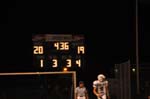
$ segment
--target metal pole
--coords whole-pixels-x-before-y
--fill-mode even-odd
[[[76,99],[75,88],[76,90],[76,84],[77,86],[76,81],[76,72],[73,73],[74,85],[74,99]]]
[[[136,80],[137,84],[137,94],[140,94],[139,81],[139,51],[138,40],[139,36],[138,38],[138,31],[139,33],[138,28],[138,0],[136,0],[136,64],[137,71],[136,74],[137,72],[136,77],[137,82]]]

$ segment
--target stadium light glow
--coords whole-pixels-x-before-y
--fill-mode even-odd
[[[63,67],[63,71],[67,71],[69,70],[65,67],[64,69]]]

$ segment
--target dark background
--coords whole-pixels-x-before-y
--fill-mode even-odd
[[[113,72],[113,68],[114,64],[124,62],[130,59],[132,64],[135,64],[135,0],[104,0],[99,2],[89,1],[85,1],[63,2],[65,1],[57,2],[30,2],[13,1],[7,2],[2,2],[1,10],[1,14],[2,18],[0,19],[1,23],[0,27],[1,27],[0,31],[1,35],[0,44],[0,55],[1,59],[0,66],[0,72],[5,72],[36,71],[32,67],[32,43],[31,39],[33,33],[54,33],[63,34],[67,33],[76,34],[84,34],[86,38],[86,54],[87,56],[86,61],[87,61],[86,65],[87,67],[83,74],[83,78],[90,83],[93,81],[100,72],[106,74],[107,77],[112,78],[114,77]],[[139,56],[140,64],[149,64],[150,56],[149,49],[150,51],[149,42],[150,42],[149,35],[150,30],[149,29],[149,4],[150,4],[148,0],[140,0],[139,4]]]
[[[135,33],[133,32],[134,24],[134,15],[133,8],[134,4],[133,1],[123,0],[125,1],[113,0],[115,1],[111,1],[91,2],[68,2],[63,5],[62,3],[47,2],[21,2],[17,1],[6,3],[7,7],[2,15],[4,16],[3,21],[4,21],[1,25],[1,31],[3,39],[1,42],[3,58],[2,65],[11,66],[10,68],[16,70],[12,67],[19,66],[18,70],[24,68],[30,68],[32,63],[31,58],[32,54],[31,37],[33,33],[56,33],[61,34],[59,33],[84,34],[86,39],[88,62],[91,66],[89,68],[94,66],[98,66],[98,67],[102,64],[108,64],[121,62],[126,60],[132,57],[132,51],[134,51],[134,42],[135,36],[134,38]]]

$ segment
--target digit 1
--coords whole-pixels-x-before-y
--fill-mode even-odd
[[[41,59],[40,62],[40,67],[43,68],[43,59]]]

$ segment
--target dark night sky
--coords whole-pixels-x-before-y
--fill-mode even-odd
[[[93,73],[96,69],[92,67],[96,66],[97,68],[106,70],[114,64],[123,62],[129,59],[134,60],[135,52],[135,41],[134,12],[134,1],[128,0],[106,0],[98,2],[71,2],[68,4],[63,5],[61,4],[55,3],[55,7],[52,3],[33,2],[27,3],[29,2],[20,2],[18,1],[14,2],[10,2],[10,4],[4,3],[7,5],[6,12],[3,10],[4,20],[2,18],[1,30],[2,36],[0,36],[6,40],[1,40],[1,59],[2,59],[1,63],[1,67],[2,67],[1,71],[27,71],[31,68],[32,60],[32,56],[31,33],[49,33],[54,32],[61,33],[65,33],[84,34],[86,38],[87,52],[87,61],[89,66],[87,71],[91,70]],[[147,24],[149,23],[148,18],[148,4],[140,1],[140,18],[142,24],[140,32],[140,52],[141,58],[139,59],[143,62],[149,60],[150,56],[148,46],[150,45],[147,43],[149,40],[148,32],[150,31]]]
[[[91,87],[92,81],[96,79],[98,73],[104,73],[108,77],[113,77],[114,71],[112,71],[114,64],[124,62],[130,59],[132,63],[135,63],[135,9],[135,5],[133,0],[103,0],[95,2],[94,1],[78,2],[69,2],[65,3],[63,0],[61,3],[43,2],[45,1],[39,2],[23,2],[19,1],[10,1],[9,4],[5,0],[4,3],[2,9],[1,14],[3,18],[0,19],[1,24],[0,25],[0,38],[0,72],[11,72],[32,71],[36,71],[32,67],[32,33],[63,33],[84,34],[86,39],[86,70],[81,74],[83,75],[79,78],[83,80]],[[139,45],[139,55],[140,63],[149,63],[150,59],[150,52],[149,41],[150,43],[149,34],[150,30],[149,29],[150,18],[149,13],[149,5],[148,0],[140,0],[139,9]]]

